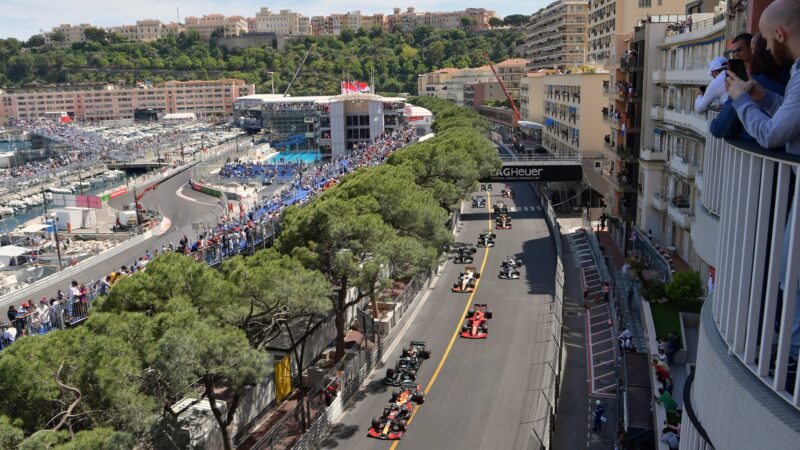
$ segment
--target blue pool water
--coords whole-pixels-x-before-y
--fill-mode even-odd
[[[269,163],[280,163],[282,158],[285,163],[302,162],[306,164],[312,164],[321,160],[321,156],[319,152],[313,151],[284,151],[276,154],[270,159]]]

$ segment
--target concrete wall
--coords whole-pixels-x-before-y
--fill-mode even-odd
[[[238,36],[230,36],[221,38],[216,41],[218,45],[227,49],[227,50],[238,49],[242,49],[253,46],[263,47],[264,46],[270,47],[277,46],[277,50],[282,50],[285,42],[285,39],[275,33],[249,33]]]
[[[703,307],[698,345],[697,365],[692,390],[692,404],[699,420],[717,450],[738,449],[760,449],[781,450],[797,449],[800,441],[800,412],[770,389],[733,355],[728,354],[728,347],[717,330],[713,317],[711,301],[707,301]],[[689,445],[693,440],[681,441],[681,450],[703,449],[700,445]]]

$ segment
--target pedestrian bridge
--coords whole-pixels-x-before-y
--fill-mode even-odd
[[[480,181],[487,182],[507,182],[520,181],[543,182],[580,182],[583,178],[583,170],[579,156],[539,155],[514,155],[500,154],[503,165],[500,170],[493,176]]]

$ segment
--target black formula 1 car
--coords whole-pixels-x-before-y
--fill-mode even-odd
[[[510,229],[512,228],[511,219],[508,214],[502,213],[497,217],[496,222],[496,229]]]
[[[490,229],[486,229],[479,235],[477,247],[492,247],[495,245],[495,241],[496,235],[489,230]]]
[[[487,304],[476,304],[468,310],[466,322],[462,325],[461,338],[478,339],[488,338],[488,320],[492,318],[493,315]]]
[[[505,198],[513,198],[515,195],[511,187],[507,185],[506,185],[501,192],[502,197]]]
[[[430,358],[431,353],[426,345],[426,341],[416,340],[412,340],[407,348],[404,349],[403,355],[401,355],[401,359],[406,359],[410,361],[410,365],[414,370],[418,370],[421,366],[423,361]]]
[[[507,258],[501,263],[501,267],[507,267],[509,266],[515,268],[521,267],[523,265],[521,259],[514,256],[507,256]]]
[[[417,365],[415,359],[401,356],[396,363],[395,367],[386,370],[386,376],[383,381],[387,385],[400,386],[404,384],[416,382],[416,377]]]
[[[416,406],[423,403],[425,399],[424,393],[420,389],[420,385],[409,383],[394,391],[389,404],[385,407],[381,416],[373,418],[368,434],[371,437],[384,440],[398,440],[406,430],[408,421],[413,411]]]
[[[474,266],[467,266],[464,272],[460,274],[459,279],[455,282],[451,292],[468,293],[474,291],[478,280],[480,278],[480,274]]]
[[[486,191],[491,192],[493,189],[493,185],[490,183],[482,183],[480,186],[480,190],[482,191]]]
[[[498,202],[493,205],[493,209],[494,213],[499,214],[508,214],[508,206],[503,202]]]
[[[485,208],[486,206],[486,199],[482,196],[477,196],[473,199],[472,203],[472,207],[477,208]]]
[[[453,261],[458,264],[469,264],[473,263],[474,259],[474,255],[478,249],[472,246],[468,246],[466,247],[461,247],[457,249],[456,254]]]

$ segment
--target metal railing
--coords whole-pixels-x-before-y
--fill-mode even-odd
[[[795,309],[800,307],[800,290],[798,286],[800,271],[800,179],[797,175],[800,164],[800,157],[782,152],[768,151],[744,141],[728,140],[721,150],[721,169],[712,176],[706,176],[706,184],[721,181],[718,263],[716,285],[710,297],[713,301],[713,316],[719,332],[729,347],[729,351],[781,398],[800,409],[800,378],[797,373],[800,315]]]

